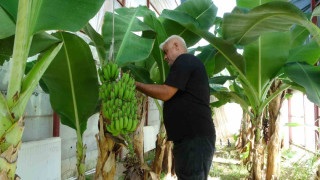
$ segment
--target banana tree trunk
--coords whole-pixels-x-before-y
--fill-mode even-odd
[[[250,118],[248,114],[244,109],[243,111],[243,115],[241,123],[240,132],[239,136],[236,143],[236,149],[241,151],[246,148],[246,146],[249,140],[250,129],[249,129],[251,125],[250,120]]]
[[[165,134],[165,128],[163,123],[162,122],[159,134],[157,136],[156,147],[156,151],[155,158],[152,165],[152,171],[160,177],[160,174],[162,170],[162,166],[164,155],[165,148],[166,146],[167,138]]]
[[[21,140],[24,129],[24,117],[21,117],[17,122],[13,123],[11,122],[12,118],[8,118],[2,117],[1,122],[0,129],[2,133],[1,141],[0,145],[1,149],[0,162],[0,179],[3,180],[19,180],[20,178],[19,176],[15,174],[17,162],[18,154],[18,152],[21,146]]]
[[[164,159],[163,161],[162,172],[167,173],[165,174],[170,175],[172,174],[171,169],[172,171],[172,161],[173,163],[172,149],[173,145],[171,141],[167,141],[165,145]]]
[[[280,124],[280,120],[279,115],[282,104],[284,100],[284,97],[285,91],[274,98],[270,103],[268,107],[269,115],[269,137],[271,137],[268,146],[267,170],[266,179],[268,180],[275,179],[279,179],[280,177],[280,163],[281,149]],[[271,93],[275,92],[277,90],[281,83],[279,82],[274,82],[270,89]]]
[[[120,151],[121,147],[121,146],[117,145],[111,135],[108,133],[105,134],[103,119],[102,115],[100,115],[99,122],[99,132],[96,136],[97,143],[98,147],[98,156],[96,168],[96,172],[95,179],[98,180],[113,180],[115,175],[116,169],[116,154]]]
[[[253,126],[254,132],[254,144],[252,144],[250,151],[250,152],[252,159],[252,163],[251,176],[253,180],[262,180],[263,173],[264,157],[264,146],[262,140],[263,140],[262,135],[262,114],[257,117],[254,118]]]
[[[144,135],[143,128],[145,123],[146,117],[146,107],[148,98],[143,95],[142,93],[138,92],[136,92],[136,95],[138,99],[140,99],[137,110],[138,110],[137,115],[138,113],[138,117],[140,120],[140,122],[136,130],[133,135],[133,140],[134,150],[139,159],[140,165],[141,167],[144,163]]]

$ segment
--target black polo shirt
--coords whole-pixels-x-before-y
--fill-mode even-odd
[[[198,58],[190,54],[182,54],[175,60],[170,69],[169,74],[164,84],[178,88],[178,90],[172,98],[165,102],[163,110],[164,122],[168,136],[168,140],[173,141],[200,136],[215,136],[215,131],[210,107],[209,106],[209,95],[210,97],[208,78],[204,65]]]

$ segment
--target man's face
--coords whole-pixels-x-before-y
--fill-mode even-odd
[[[168,42],[163,46],[164,56],[165,54],[164,59],[168,64],[170,67],[173,64],[177,57],[177,50],[172,41],[170,41]]]

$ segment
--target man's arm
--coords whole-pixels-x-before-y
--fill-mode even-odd
[[[166,101],[170,99],[178,90],[179,89],[171,86],[165,85],[162,85],[146,84],[139,82],[135,82],[136,88],[139,91],[153,98],[163,100],[161,101]]]

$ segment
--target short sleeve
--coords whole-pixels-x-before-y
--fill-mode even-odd
[[[189,65],[189,62],[186,60],[185,62],[183,58],[178,58],[171,67],[167,78],[164,84],[174,87],[175,87],[183,91],[185,90],[192,70]]]

